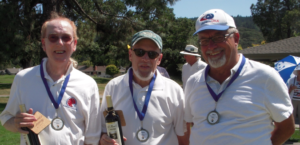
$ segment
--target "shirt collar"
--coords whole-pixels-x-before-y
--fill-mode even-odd
[[[239,53],[238,56],[239,54],[239,59],[237,64],[229,71],[231,71],[231,75],[228,77],[232,77],[237,71],[242,61],[243,55],[244,54]],[[201,77],[201,81],[204,82],[205,82],[205,78],[204,80],[205,74],[204,76],[205,72],[206,67],[205,67]],[[208,75],[207,82],[208,83],[212,81],[216,81]]]
[[[42,61],[43,65],[43,69],[45,77],[45,79],[49,80],[47,81],[51,81],[53,82],[52,78],[51,78],[46,70],[46,63],[48,60],[48,58],[43,58],[43,63]],[[63,77],[56,81],[57,82],[63,81],[67,75],[71,73],[73,69],[73,64],[72,62],[69,66],[69,67],[66,73]],[[41,77],[40,70],[39,68],[37,72],[36,71],[36,76]],[[41,67],[41,65],[38,66]]]
[[[164,84],[163,79],[164,79],[163,77],[157,69],[156,70],[156,77],[155,82],[153,88],[154,89],[164,89]],[[127,87],[129,87],[129,72],[131,68],[132,70],[131,66],[127,71],[127,72],[124,77],[124,80]],[[146,86],[149,87],[149,86],[150,85]],[[148,88],[147,89],[148,91]]]

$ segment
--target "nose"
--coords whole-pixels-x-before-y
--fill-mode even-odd
[[[57,43],[61,45],[63,45],[64,42],[63,41],[61,37],[59,37]]]
[[[149,61],[150,59],[148,55],[148,52],[144,52],[146,53],[141,57],[143,61]]]
[[[208,49],[213,49],[217,47],[216,43],[211,39],[209,41]]]

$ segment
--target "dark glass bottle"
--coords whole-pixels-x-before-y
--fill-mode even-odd
[[[110,138],[115,139],[118,143],[120,145],[125,145],[124,143],[122,129],[121,122],[119,117],[115,111],[112,104],[111,96],[106,96],[107,108],[108,113],[105,118],[106,123],[107,133]]]

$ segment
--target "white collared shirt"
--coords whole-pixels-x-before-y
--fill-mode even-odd
[[[133,101],[129,87],[129,73],[126,74],[113,79],[106,85],[103,97],[101,108],[101,112],[105,111],[107,107],[106,100],[106,95],[111,95],[112,99],[113,106],[115,110],[122,110],[126,121],[126,126],[122,126],[123,134],[127,139],[126,144],[133,145],[178,145],[178,141],[177,136],[183,136],[185,128],[186,127],[183,119],[184,103],[184,98],[183,91],[179,85],[173,81],[167,78],[162,76],[157,70],[156,72],[157,76],[154,84],[149,103],[147,111],[143,121],[143,128],[149,132],[149,139],[145,142],[141,142],[136,139],[136,134],[141,127],[141,123],[133,105]],[[137,84],[133,82],[133,87],[134,99],[136,103],[139,110],[142,110],[144,103],[146,94],[149,86],[142,88]],[[106,132],[106,128],[105,124],[104,117],[102,117],[102,128],[103,132]]]
[[[206,86],[204,75],[205,70],[200,71],[189,78],[185,90],[186,103],[185,114],[185,122],[194,122],[194,126],[191,129],[190,144],[212,145],[210,144],[219,145],[227,144],[234,145],[251,145],[256,144],[271,145],[271,133],[274,128],[271,121],[280,122],[288,118],[292,113],[293,109],[286,86],[282,79],[276,70],[266,65],[250,60],[246,59],[245,64],[240,74],[236,79],[224,92],[217,102],[213,99]],[[212,78],[208,77],[208,83],[214,92],[217,94],[223,91],[229,81],[239,66],[242,58],[242,53],[239,62],[231,71],[231,76],[221,84],[220,84]],[[206,121],[208,113],[216,109],[220,116],[219,124],[211,125]]]
[[[207,64],[205,62],[201,61],[200,57],[192,66],[190,64],[186,63],[182,66],[182,75],[183,89],[185,88],[186,84],[186,82],[190,76],[191,76],[197,72],[205,68]]]
[[[9,100],[6,107],[0,115],[0,118],[2,125],[13,116],[20,112],[19,105],[21,104],[25,104],[26,109],[32,108],[34,112],[38,111],[51,121],[58,116],[64,121],[64,126],[62,130],[58,131],[54,130],[50,125],[48,126],[38,134],[42,145],[65,144],[72,144],[76,145],[91,144],[98,144],[100,138],[101,130],[99,108],[100,109],[98,88],[96,82],[90,77],[74,68],[71,64],[66,74],[66,75],[70,74],[70,79],[65,92],[58,109],[56,110],[47,93],[40,74],[40,65],[34,67],[25,69],[19,72],[15,77],[11,90]],[[54,82],[48,74],[46,70],[46,64],[47,58],[43,63],[45,77],[51,92],[55,100],[57,100],[61,88],[65,79],[65,76]],[[25,145],[25,141],[21,135],[21,145]]]

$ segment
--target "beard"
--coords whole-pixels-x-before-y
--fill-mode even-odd
[[[137,78],[143,81],[147,81],[151,79],[153,76],[154,74],[155,73],[151,71],[149,75],[147,76],[141,76],[139,72],[136,70],[135,71],[132,67],[134,73]]]
[[[218,68],[224,65],[226,61],[226,59],[225,55],[226,54],[222,55],[222,57],[217,59],[213,59],[209,57],[208,58],[209,65],[214,68]]]

